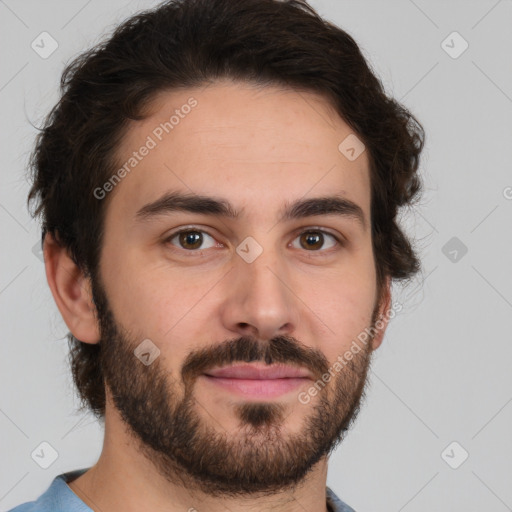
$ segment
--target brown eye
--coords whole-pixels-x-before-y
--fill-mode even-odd
[[[325,242],[326,236],[334,240],[334,243],[327,247],[327,249],[334,247],[338,242],[337,238],[333,235],[324,231],[320,230],[309,230],[303,232],[299,234],[298,238],[300,241],[300,247],[309,251],[319,252],[320,249],[326,249]]]
[[[198,249],[201,245],[203,241],[202,233],[195,231],[189,231],[187,232],[183,232],[178,235],[179,242],[183,248],[190,249]]]
[[[195,230],[190,229],[186,230],[183,230],[169,237],[167,240],[172,245],[176,246],[177,245],[171,242],[175,239],[179,240],[177,247],[183,249],[190,251],[195,251],[203,249],[207,249],[215,246],[215,241],[210,235],[205,232],[201,230]],[[213,242],[210,246],[205,246],[203,245],[209,237]]]
[[[309,232],[301,235],[301,243],[304,248],[313,249],[318,249],[322,247],[323,243],[323,235],[319,233],[313,233]]]

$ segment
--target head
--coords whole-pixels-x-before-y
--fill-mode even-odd
[[[388,97],[351,36],[320,18],[303,0],[186,0],[166,2],[123,23],[108,40],[75,59],[62,74],[62,97],[45,122],[32,157],[33,185],[28,199],[37,203],[34,214],[42,216],[46,266],[52,291],[69,329],[72,374],[84,406],[103,419],[108,401],[130,427],[140,448],[168,477],[207,482],[210,492],[261,491],[297,483],[322,456],[329,454],[355,417],[363,394],[371,353],[380,345],[389,316],[391,281],[411,279],[421,267],[412,245],[397,223],[399,208],[412,204],[421,187],[417,173],[424,137],[421,125],[402,105]],[[274,398],[255,400],[212,388],[207,371],[241,361],[292,365],[307,369],[311,385],[320,379],[325,385],[307,401]],[[364,329],[372,332],[351,358],[342,357]],[[148,366],[133,354],[140,346],[155,358]],[[345,140],[357,151],[347,154]]]

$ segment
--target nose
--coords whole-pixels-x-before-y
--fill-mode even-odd
[[[299,308],[302,303],[294,289],[294,284],[284,262],[280,260],[276,251],[264,250],[255,260],[249,263],[237,255],[234,259],[233,268],[229,273],[223,291],[225,299],[222,304],[220,313],[223,324],[226,329],[239,335],[250,335],[263,341],[267,341],[278,335],[291,335],[298,328]]]

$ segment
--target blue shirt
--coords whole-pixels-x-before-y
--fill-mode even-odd
[[[90,468],[86,468],[62,474],[55,477],[48,489],[35,501],[24,503],[7,512],[93,512],[71,489],[66,482],[73,481]],[[326,487],[326,499],[328,507],[334,512],[356,512],[340,500],[329,487]]]

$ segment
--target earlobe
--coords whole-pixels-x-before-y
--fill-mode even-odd
[[[381,303],[379,309],[379,315],[375,323],[375,327],[377,331],[372,341],[372,349],[375,350],[382,344],[383,339],[387,326],[389,322],[389,311],[391,307],[391,278],[388,276],[385,283],[382,297],[381,298]]]
[[[70,256],[67,249],[59,244],[51,234],[46,234],[43,247],[46,274],[48,283],[57,306],[67,326],[73,335],[82,342],[94,344],[99,342],[100,336],[95,307],[92,296],[92,292],[90,279],[86,277]]]

